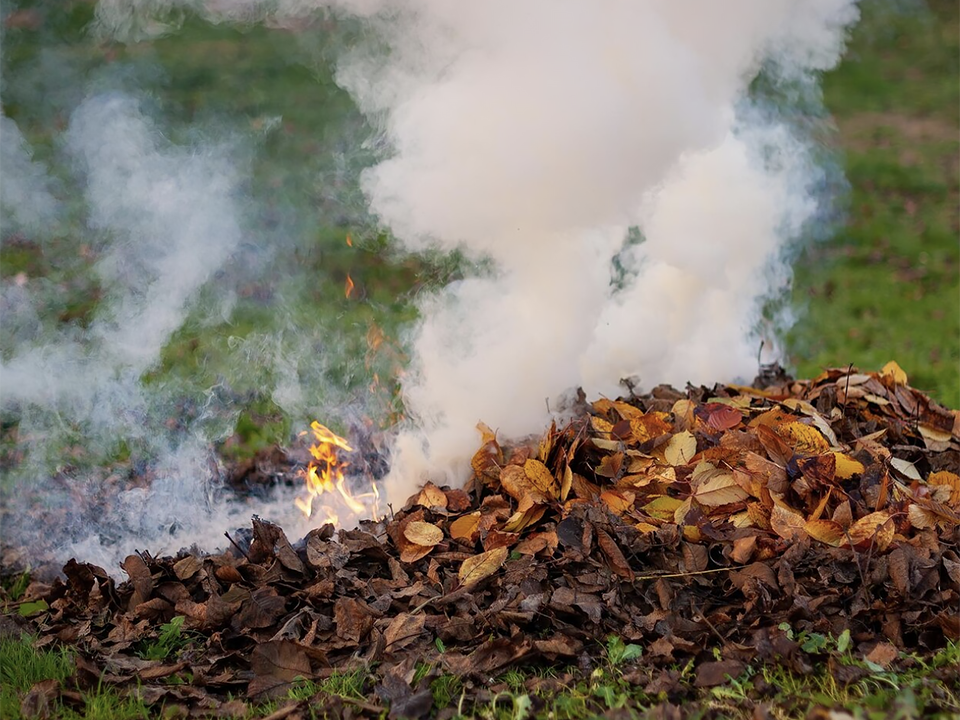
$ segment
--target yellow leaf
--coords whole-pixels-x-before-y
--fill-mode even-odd
[[[538,490],[544,495],[552,499],[556,499],[559,495],[559,487],[553,475],[547,467],[541,461],[534,459],[528,459],[524,466],[524,471],[527,477]]]
[[[475,584],[495,573],[507,559],[509,552],[506,547],[499,547],[492,550],[470,557],[463,561],[458,574],[459,581],[462,586]]]
[[[525,510],[517,512],[507,520],[502,529],[503,532],[507,532],[514,533],[519,532],[539,521],[545,513],[546,507],[542,505],[533,505]]]
[[[672,430],[672,426],[669,422],[669,416],[667,413],[652,411],[638,417],[634,418],[630,420],[630,424],[631,432],[636,443],[641,444],[666,434]]]
[[[687,430],[673,435],[664,450],[664,454],[665,458],[670,465],[675,466],[685,465],[691,461],[697,451],[697,442],[695,436]]]
[[[841,480],[845,480],[850,478],[854,475],[863,473],[865,469],[862,463],[843,453],[839,452],[834,452],[836,459],[836,464],[835,477]]]
[[[603,502],[607,504],[611,511],[619,515],[621,515],[632,507],[635,497],[634,493],[626,491],[609,490],[601,493],[600,497]]]
[[[460,541],[474,542],[477,538],[478,530],[481,514],[478,510],[475,512],[458,518],[451,523],[448,528],[451,538]]]
[[[826,452],[830,449],[830,445],[820,432],[815,428],[798,421],[793,421],[780,426],[777,430],[778,434],[798,453],[809,454],[818,454]]]
[[[405,538],[411,543],[422,546],[434,546],[443,540],[443,531],[437,526],[427,522],[421,521],[412,521],[407,524],[403,532]]]
[[[896,385],[906,385],[908,381],[908,377],[902,368],[894,361],[889,361],[882,367],[880,374],[882,378],[891,378]]]
[[[718,470],[715,474],[701,482],[697,487],[693,496],[699,504],[708,507],[717,507],[732,504],[746,500],[749,496],[747,492],[737,484],[733,473]]]
[[[955,506],[960,505],[960,476],[950,471],[941,471],[930,474],[927,481],[930,485],[939,486],[945,486],[950,488],[950,495],[947,504],[951,506]]]
[[[591,416],[590,421],[591,426],[594,432],[602,434],[609,434],[612,430],[613,424],[603,418],[596,416]]]
[[[848,530],[849,544],[856,546],[872,543],[878,550],[882,551],[886,549],[892,541],[895,533],[895,524],[889,513],[885,511],[879,511],[868,514],[854,523]]]
[[[673,522],[675,511],[684,503],[680,499],[664,495],[656,498],[640,509],[651,517],[670,522]]]
[[[573,480],[573,474],[569,465],[566,465],[560,491],[560,498],[561,502],[566,502],[572,486]]]
[[[830,520],[809,520],[804,525],[804,529],[810,537],[821,542],[834,547],[839,547],[846,539],[846,534],[843,527],[837,522]]]

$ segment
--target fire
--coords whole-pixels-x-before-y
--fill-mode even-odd
[[[355,519],[370,517],[376,519],[379,514],[379,490],[372,480],[370,492],[354,494],[348,489],[345,472],[351,463],[339,459],[339,451],[354,452],[349,443],[315,420],[310,426],[316,442],[309,449],[313,458],[305,472],[305,496],[295,498],[294,502],[307,518],[312,518],[318,509],[325,513],[320,520],[336,525],[340,525],[340,514],[346,510]],[[313,505],[319,498],[322,504],[318,508]]]
[[[347,274],[345,284],[345,296],[348,300],[351,297],[355,286],[354,282],[349,274]]]

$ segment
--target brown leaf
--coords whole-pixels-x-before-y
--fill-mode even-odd
[[[500,481],[504,491],[518,502],[528,496],[536,502],[543,504],[548,503],[548,498],[535,486],[526,473],[524,467],[510,464],[504,467],[500,473]]]
[[[887,669],[899,655],[898,649],[888,642],[880,642],[867,655],[865,659]]]
[[[734,541],[731,555],[731,559],[735,562],[741,564],[746,564],[752,558],[757,546],[757,535],[750,535],[748,536],[739,538]]]
[[[746,667],[743,662],[731,659],[711,662],[703,662],[697,667],[695,687],[713,687],[725,684],[731,679],[736,679],[742,674]]]
[[[384,637],[387,649],[392,652],[396,651],[412,643],[422,633],[426,619],[424,614],[399,613],[388,625],[384,633]]]
[[[705,473],[698,481],[693,497],[700,505],[711,508],[742,502],[748,498],[748,493],[738,485],[733,474],[719,469],[715,469],[711,472]]]
[[[242,627],[256,629],[271,627],[285,612],[286,602],[285,598],[278,595],[276,590],[272,587],[263,587],[253,591],[241,607],[237,619]]]
[[[792,541],[800,537],[805,534],[805,521],[802,515],[785,507],[780,504],[775,504],[771,511],[770,520],[770,525],[774,532],[782,538]]]
[[[708,403],[699,410],[706,430],[711,433],[717,433],[737,427],[743,419],[742,413],[737,409],[722,403]]]
[[[23,718],[46,720],[51,717],[55,707],[55,702],[60,690],[60,681],[56,679],[46,679],[34,684],[23,699],[20,706],[20,713]]]
[[[500,547],[465,559],[460,568],[458,575],[460,585],[465,586],[477,583],[496,572],[506,560],[509,553],[506,547]]]
[[[595,528],[597,539],[597,543],[615,574],[628,581],[634,580],[634,573],[620,548],[611,536],[606,532],[599,528]]]
[[[248,696],[260,700],[286,696],[292,683],[299,678],[308,679],[312,677],[310,662],[305,652],[297,643],[287,640],[281,640],[258,644],[254,648],[250,657],[250,664],[254,677],[248,688]]]
[[[375,618],[372,610],[363,600],[347,597],[339,597],[334,605],[334,620],[337,636],[343,639],[358,643],[363,639],[373,626]]]
[[[446,494],[431,482],[427,482],[423,487],[417,499],[416,504],[429,508],[437,507],[446,509],[447,505],[447,499]]]
[[[150,598],[154,587],[154,582],[150,570],[139,555],[134,554],[126,557],[121,566],[129,577],[134,590],[129,602],[128,608],[132,610]]]

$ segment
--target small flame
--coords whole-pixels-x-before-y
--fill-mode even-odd
[[[353,247],[353,242],[350,234],[348,233],[346,236],[346,242],[347,246],[352,247]]]
[[[354,452],[349,443],[315,420],[310,427],[316,441],[309,449],[314,459],[309,464],[305,473],[306,496],[295,498],[294,503],[307,518],[312,518],[318,508],[314,508],[315,501],[323,496],[324,501],[320,508],[323,512],[322,522],[340,525],[340,513],[346,509],[354,518],[371,517],[375,519],[379,516],[379,490],[372,480],[370,492],[355,495],[347,488],[345,472],[351,463],[340,460],[339,451]]]
[[[348,273],[346,277],[345,288],[345,296],[348,300],[352,296],[354,289],[355,285],[350,275]]]

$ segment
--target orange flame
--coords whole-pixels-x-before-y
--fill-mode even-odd
[[[313,517],[315,511],[314,502],[325,494],[322,521],[340,525],[339,511],[347,510],[356,519],[367,517],[377,518],[379,514],[379,492],[375,483],[371,481],[371,492],[354,495],[347,487],[344,471],[351,465],[339,459],[339,451],[353,452],[353,449],[345,439],[340,437],[315,420],[310,426],[316,441],[309,450],[314,459],[309,464],[305,473],[306,496],[295,498],[294,502],[307,518]]]
[[[353,242],[350,234],[348,233],[346,236],[346,242],[347,246],[351,247],[353,246]]]
[[[345,288],[345,297],[349,299],[352,295],[354,290],[355,285],[350,275],[348,273],[346,277]]]

